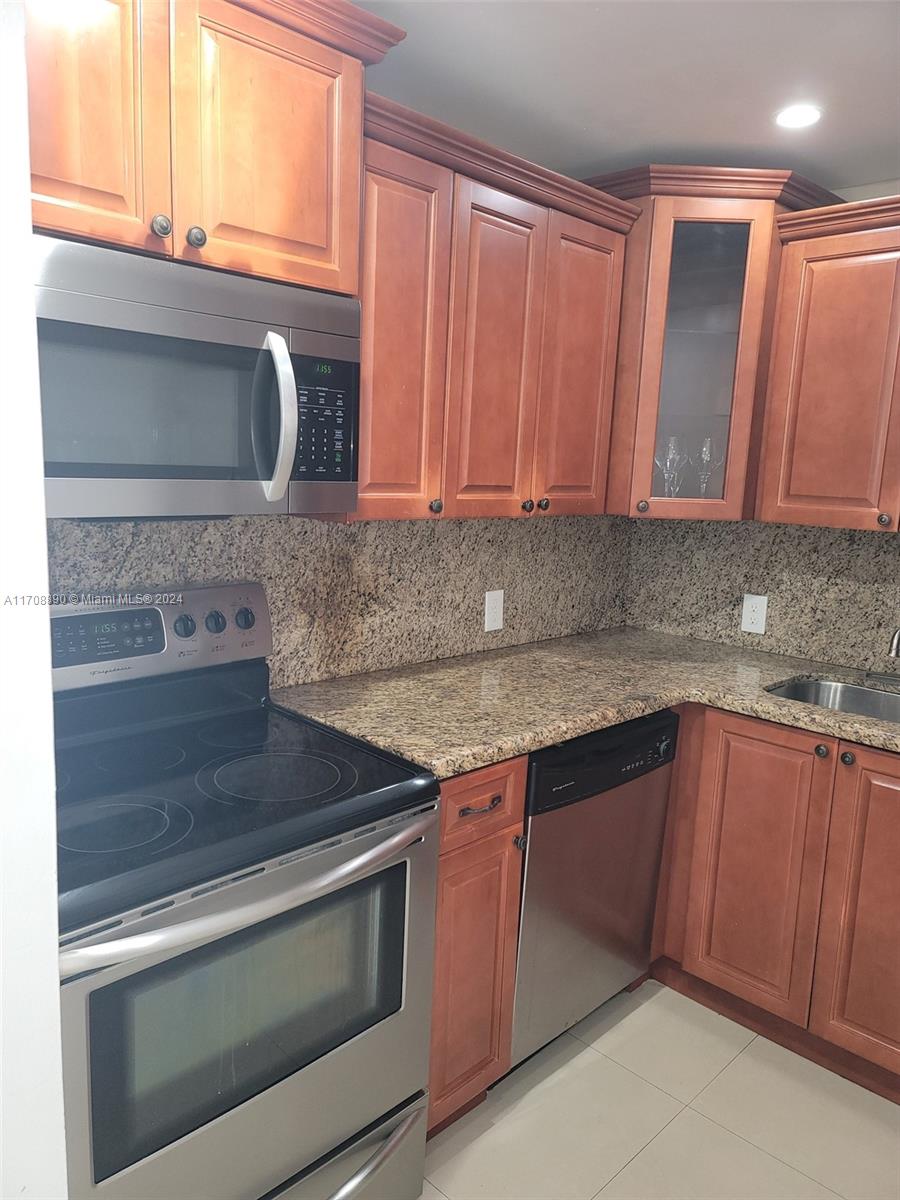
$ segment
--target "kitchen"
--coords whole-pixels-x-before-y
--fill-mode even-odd
[[[900,1192],[900,712],[900,192],[897,4],[766,4],[802,65],[773,49],[760,4],[350,4],[342,0],[27,0],[0,11],[8,253],[0,293],[11,433],[3,503],[7,799],[2,840],[3,1196],[405,1200],[482,1197],[897,1197]],[[733,77],[747,120],[676,93],[666,119],[591,106],[659,71],[672,44],[711,87],[700,30],[724,53],[755,52],[760,78]],[[551,103],[520,83],[546,54],[572,65]]]

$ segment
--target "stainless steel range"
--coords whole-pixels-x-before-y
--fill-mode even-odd
[[[57,759],[63,1041],[70,1195],[118,1200],[288,1200],[417,1200],[422,1186],[437,843],[437,782],[417,767],[275,706],[268,693],[269,620],[262,587],[249,583],[127,597],[126,602],[54,610],[52,617]]]

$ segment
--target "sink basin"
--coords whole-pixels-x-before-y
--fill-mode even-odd
[[[824,679],[793,678],[765,689],[774,695],[816,705],[830,709],[900,723],[900,692],[884,691],[873,688]]]

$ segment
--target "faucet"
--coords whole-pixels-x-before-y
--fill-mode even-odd
[[[890,643],[889,656],[896,658],[900,657],[900,627],[894,633]]]

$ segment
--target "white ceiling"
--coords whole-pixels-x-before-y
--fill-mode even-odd
[[[577,177],[649,162],[791,167],[834,190],[900,178],[900,3],[889,0],[411,0],[360,0],[363,6],[407,30],[407,38],[366,74],[369,88],[537,162]],[[804,99],[824,108],[822,122],[807,130],[781,130],[771,120],[776,109]]]

